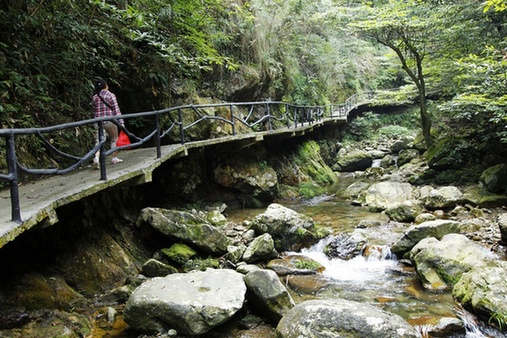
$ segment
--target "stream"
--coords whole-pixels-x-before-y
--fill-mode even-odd
[[[299,253],[314,259],[325,267],[323,274],[329,282],[325,287],[311,296],[291,293],[296,303],[313,298],[340,298],[372,304],[390,312],[400,315],[423,334],[441,317],[459,318],[465,325],[467,330],[466,335],[450,335],[446,337],[463,337],[470,338],[489,337],[494,338],[506,336],[500,332],[480,322],[472,315],[455,303],[450,292],[429,292],[423,288],[414,269],[392,258],[388,246],[401,236],[407,226],[389,222],[387,216],[381,213],[371,213],[366,207],[352,206],[351,202],[335,196],[337,192],[354,182],[352,178],[345,178],[329,189],[327,194],[305,201],[278,201],[278,203],[310,217],[318,224],[332,229],[333,234],[350,233],[357,229],[357,225],[363,220],[381,221],[381,226],[362,228],[367,238],[368,245],[376,248],[375,253],[366,258],[360,255],[350,260],[330,259],[323,253],[325,240]],[[225,210],[230,221],[240,223],[244,220],[253,218],[264,211],[263,209],[251,209],[247,210]]]

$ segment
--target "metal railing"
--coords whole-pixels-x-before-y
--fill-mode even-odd
[[[263,131],[271,131],[282,128],[296,128],[302,125],[315,123],[325,118],[346,118],[350,110],[356,107],[358,103],[363,101],[361,94],[357,94],[348,99],[344,104],[320,106],[300,106],[276,101],[256,102],[207,104],[180,106],[159,110],[122,115],[117,117],[108,117],[91,119],[42,128],[24,128],[0,129],[0,137],[5,138],[7,168],[8,174],[0,174],[0,180],[9,181],[11,200],[11,211],[12,221],[22,223],[19,199],[19,173],[31,175],[64,175],[90,162],[97,152],[99,152],[100,170],[100,180],[107,180],[106,163],[106,156],[116,151],[128,148],[137,148],[154,141],[157,159],[161,157],[162,138],[168,144],[180,143],[184,144],[188,141],[193,141]],[[64,168],[29,168],[18,162],[16,150],[16,138],[23,135],[33,135],[42,141],[46,149],[73,163]],[[99,142],[91,149],[83,155],[79,156],[69,154],[58,149],[43,135],[53,133],[66,129],[84,127],[97,127]],[[131,145],[106,149],[106,140],[103,125],[105,121],[115,123],[118,127],[126,132],[131,141]],[[117,122],[120,118],[126,121],[138,118],[152,118],[153,129],[143,137],[135,135]]]

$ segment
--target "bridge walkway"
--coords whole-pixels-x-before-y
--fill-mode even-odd
[[[0,248],[27,230],[47,227],[54,224],[59,220],[55,209],[120,184],[135,185],[151,182],[153,171],[166,161],[172,159],[187,155],[190,149],[228,142],[239,142],[238,147],[244,147],[264,140],[268,138],[287,138],[301,135],[326,124],[346,123],[346,118],[328,118],[312,124],[306,123],[296,128],[285,128],[269,131],[238,135],[185,143],[161,146],[161,157],[157,158],[155,148],[145,148],[122,151],[120,156],[125,162],[115,165],[107,165],[107,180],[100,180],[99,170],[94,170],[90,165],[73,171],[67,174],[51,176],[19,185],[19,192],[22,223],[13,222],[11,218],[11,202],[9,188],[0,192]]]

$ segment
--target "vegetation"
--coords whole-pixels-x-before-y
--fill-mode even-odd
[[[339,103],[352,94],[361,91],[403,87],[403,91],[391,92],[392,97],[400,97],[415,88],[419,105],[419,124],[427,146],[451,134],[463,139],[484,156],[493,148],[498,159],[506,153],[507,136],[506,55],[506,1],[490,0],[483,3],[474,0],[454,1],[381,0],[367,1],[318,0],[313,2],[297,0],[191,0],[187,1],[161,0],[91,0],[78,2],[66,0],[45,1],[16,0],[0,3],[0,123],[2,128],[44,126],[91,117],[90,97],[94,78],[100,76],[110,80],[112,91],[116,93],[124,113],[152,110],[174,105],[198,102],[204,97],[219,101],[245,101],[268,99],[304,104]],[[92,130],[75,130],[54,140],[68,153],[80,147],[89,148],[94,139]],[[37,161],[51,162],[45,149],[38,141],[27,140],[20,146],[25,154],[37,154]],[[141,119],[130,122],[128,128],[141,129],[146,122]]]

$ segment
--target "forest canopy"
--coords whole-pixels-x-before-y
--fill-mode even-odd
[[[352,94],[361,91],[417,85],[407,69],[418,69],[417,59],[407,57],[405,64],[399,59],[416,50],[420,57],[420,75],[427,88],[425,95],[438,100],[428,115],[438,114],[466,124],[469,133],[481,138],[483,142],[507,142],[506,111],[506,2],[501,0],[480,1],[386,0],[361,1],[319,0],[311,2],[299,0],[118,0],[114,1],[96,0],[13,0],[0,3],[0,121],[2,128],[52,125],[91,117],[90,98],[93,80],[98,76],[108,79],[124,113],[150,110],[194,102],[200,97],[210,97],[220,101],[247,101],[269,99],[305,104],[339,103]],[[397,52],[391,46],[401,46]]]

